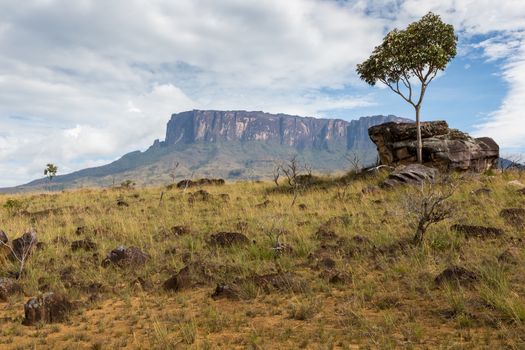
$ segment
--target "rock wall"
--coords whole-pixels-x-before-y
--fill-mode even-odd
[[[421,126],[423,149],[423,164],[437,168],[443,171],[456,170],[467,170],[481,172],[496,167],[499,156],[499,147],[493,139],[486,137],[474,138],[456,129],[450,129],[445,121],[434,121],[432,122],[423,122]],[[403,164],[417,163],[417,154],[416,127],[414,123],[398,123],[390,122],[369,128],[368,132],[371,139],[377,147],[381,164],[395,166]]]
[[[254,141],[273,143],[290,146],[300,149],[310,148],[319,149],[337,149],[372,148],[373,146],[368,136],[367,131],[370,126],[390,121],[406,121],[394,116],[380,116],[366,117],[348,122],[340,119],[326,119],[294,116],[282,114],[271,114],[262,112],[194,110],[172,115],[167,127],[165,144],[170,145],[181,143],[190,144],[196,142]]]

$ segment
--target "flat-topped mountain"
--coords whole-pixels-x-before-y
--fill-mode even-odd
[[[194,110],[171,115],[172,117],[168,123],[165,142],[161,145],[192,144],[198,142],[212,143],[238,141],[243,142],[258,141],[292,147],[301,150],[309,148],[319,150],[326,150],[344,148],[348,149],[363,148],[368,148],[372,146],[367,131],[369,127],[386,122],[399,122],[407,120],[393,116],[383,116],[363,117],[358,120],[346,121],[339,119],[326,119],[294,116],[283,114],[271,114],[262,112]]]
[[[155,140],[152,146],[143,152],[137,151],[129,153],[109,164],[55,177],[51,184],[43,178],[24,185],[2,191],[38,190],[44,188],[58,189],[88,186],[109,186],[129,179],[140,185],[166,184],[174,180],[190,177],[220,177],[228,179],[258,179],[270,176],[275,161],[287,159],[296,154],[302,162],[307,164],[316,172],[331,172],[344,169],[349,166],[344,156],[351,152],[356,152],[364,163],[372,163],[377,157],[377,149],[368,136],[368,127],[388,122],[402,122],[408,120],[391,115],[363,117],[350,121],[296,116],[259,112],[233,111],[193,110],[172,115],[167,125],[165,141]]]

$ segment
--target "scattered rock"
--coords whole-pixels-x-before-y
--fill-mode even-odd
[[[423,163],[443,171],[457,170],[481,172],[497,167],[499,155],[499,147],[493,139],[485,137],[481,138],[472,138],[467,134],[455,129],[450,129],[445,121],[421,122],[421,129],[423,148]],[[416,123],[400,123],[390,122],[368,128],[368,134],[377,147],[381,165],[395,166],[416,163],[417,159]]]
[[[513,265],[517,265],[518,264],[520,260],[519,255],[520,257],[520,253],[518,249],[514,247],[511,247],[502,252],[498,257],[498,261],[501,263]]]
[[[117,200],[117,206],[122,207],[129,207],[129,205],[124,199],[120,198],[118,199]]]
[[[81,235],[85,234],[87,230],[86,226],[78,226],[76,229],[75,234],[77,235]]]
[[[74,286],[78,285],[78,283],[74,276],[75,270],[71,265],[60,270],[60,279],[66,288],[70,288]],[[39,290],[45,290],[41,287],[39,287]]]
[[[205,285],[211,282],[212,278],[208,272],[205,265],[199,262],[193,262],[188,264],[177,273],[164,282],[163,287],[165,290],[172,291],[179,291],[183,289],[191,288],[202,285]]]
[[[21,237],[16,239],[12,241],[12,248],[14,256],[17,260],[21,260],[30,256],[34,250],[37,246],[38,242],[36,231],[32,230],[31,231],[24,233]]]
[[[152,282],[141,277],[137,277],[133,282],[132,280],[131,286],[138,290],[143,290],[141,291],[150,290],[153,288],[153,284],[151,283]]]
[[[334,240],[338,238],[337,234],[333,231],[328,229],[324,226],[322,226],[314,233],[314,238],[320,241],[330,241]]]
[[[188,226],[180,225],[178,226],[173,226],[170,230],[173,235],[180,236],[191,234],[191,230]]]
[[[451,230],[460,233],[464,234],[466,238],[494,238],[499,237],[504,235],[504,231],[500,228],[479,226],[471,225],[466,225],[456,224],[451,226]]]
[[[102,262],[102,266],[105,267],[109,266],[111,264],[115,265],[119,267],[139,267],[144,265],[149,260],[149,256],[138,248],[136,247],[131,247],[127,248],[124,246],[120,246],[110,252],[106,258]]]
[[[93,251],[97,250],[98,247],[96,243],[91,240],[91,239],[88,238],[83,240],[78,240],[71,243],[71,248],[73,251],[77,251],[82,249],[86,251]]]
[[[504,219],[507,224],[515,227],[520,228],[524,226],[525,222],[525,209],[521,208],[508,208],[501,210],[501,211],[499,215]]]
[[[334,284],[346,284],[351,282],[352,280],[352,276],[350,273],[338,271],[333,271],[335,272],[325,272],[327,273],[326,277],[329,283]]]
[[[225,193],[221,193],[220,195],[219,193],[219,198],[224,202],[226,203],[230,201],[230,197],[229,194]]]
[[[206,185],[211,185],[220,186],[225,184],[225,180],[223,179],[213,179],[203,178],[194,181],[189,179],[183,180],[177,183],[177,188],[182,189]]]
[[[9,240],[7,235],[4,231],[0,229],[0,242],[5,244],[8,243]]]
[[[15,279],[11,278],[4,277],[0,277],[0,301],[5,301],[12,295],[22,293],[23,291],[21,286]]]
[[[249,240],[244,234],[236,232],[219,232],[210,236],[210,242],[209,240],[210,245],[214,246],[225,247],[236,246],[249,244]]]
[[[450,283],[457,283],[461,285],[466,285],[471,284],[475,282],[479,279],[478,275],[476,273],[459,266],[452,266],[447,268],[435,278],[435,284],[441,285],[447,282]]]
[[[422,184],[426,182],[434,182],[438,174],[438,170],[419,164],[412,164],[405,166],[401,166],[395,169],[381,185],[382,187],[386,188],[390,188],[399,185],[414,184],[418,185]]]
[[[49,292],[37,297],[32,298],[24,305],[25,317],[22,324],[29,326],[39,323],[52,323],[63,322],[67,319],[68,315],[73,308],[72,303],[67,298],[60,294],[52,292]]]
[[[57,244],[68,245],[70,244],[70,240],[63,236],[56,236],[52,241],[53,244]]]
[[[328,257],[323,257],[318,261],[317,266],[317,268],[320,269],[330,270],[335,268],[336,267],[336,263],[332,258]]]
[[[188,202],[191,204],[192,204],[197,201],[208,201],[211,197],[211,196],[208,191],[202,190],[198,190],[198,191],[191,193],[188,198]]]

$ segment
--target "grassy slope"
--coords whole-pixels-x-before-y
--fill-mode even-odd
[[[292,156],[297,154],[302,163],[306,163],[318,172],[332,172],[336,170],[342,170],[349,165],[345,158],[345,150],[342,146],[337,151],[319,150],[307,150],[299,152],[295,149],[287,146],[267,144],[258,142],[230,142],[226,143],[200,143],[189,145],[179,145],[168,148],[158,148],[149,150],[145,152],[133,152],[106,166],[83,170],[79,172],[57,177],[50,183],[46,180],[37,180],[16,189],[19,190],[32,191],[46,189],[61,190],[67,188],[77,188],[97,186],[110,186],[114,183],[118,185],[125,180],[132,180],[139,185],[162,185],[170,183],[173,166],[178,162],[179,166],[175,172],[177,179],[189,178],[192,174],[196,177],[215,177],[235,179],[253,179],[257,173],[257,178],[270,178],[275,161],[287,160]],[[369,164],[375,162],[376,152],[373,148],[360,151],[360,157],[363,163]],[[231,171],[237,171],[238,175],[232,176]]]
[[[380,182],[380,178],[354,181],[341,199],[342,189],[337,187],[308,191],[299,196],[298,203],[306,204],[306,210],[291,206],[291,194],[267,193],[272,184],[244,182],[205,189],[215,196],[209,201],[189,204],[187,199],[192,191],[169,190],[159,206],[160,187],[128,191],[86,189],[61,193],[0,196],[0,204],[13,197],[26,203],[29,212],[68,207],[63,211],[31,219],[24,215],[12,215],[2,208],[0,219],[2,227],[12,238],[33,225],[47,246],[32,257],[22,280],[27,296],[36,295],[43,286],[66,294],[73,300],[86,301],[90,294],[83,285],[99,282],[103,287],[101,299],[87,304],[64,324],[25,327],[20,324],[26,297],[14,297],[0,305],[0,349],[28,348],[111,349],[119,347],[163,349],[188,346],[195,348],[351,348],[356,345],[372,348],[520,348],[524,346],[525,299],[524,230],[507,226],[497,214],[504,207],[525,207],[525,196],[505,186],[508,181],[518,178],[518,174],[509,173],[494,177],[484,176],[463,183],[452,199],[458,206],[453,219],[430,228],[423,247],[398,252],[371,254],[365,251],[348,258],[335,253],[336,269],[351,274],[351,280],[341,285],[332,285],[319,276],[320,271],[308,257],[321,243],[312,236],[322,224],[335,217],[343,217],[331,226],[340,237],[364,236],[382,248],[412,236],[414,222],[401,204],[411,199],[414,191],[404,188],[372,194],[362,194],[363,187]],[[258,289],[246,291],[247,300],[211,300],[214,283],[175,293],[162,292],[161,283],[185,265],[181,259],[189,253],[193,258],[224,268],[214,276],[215,282],[228,281],[240,277],[286,270],[298,273],[307,284],[302,291],[277,291],[266,293]],[[121,244],[138,246],[152,256],[145,268],[126,270],[100,267],[100,262],[107,252]],[[457,264],[483,274],[482,281],[471,287],[435,287],[434,277],[450,264]],[[256,243],[243,248],[211,249],[206,242],[210,234],[220,231],[238,231],[239,222],[246,222],[245,234]],[[448,229],[455,222],[504,227],[506,237],[491,240],[465,239]],[[270,240],[265,233],[277,228],[286,230],[283,240],[294,248],[293,255],[277,257],[272,253]],[[72,241],[88,236],[98,244],[97,257],[91,252],[72,252],[67,243],[53,243],[58,236]],[[513,245],[519,249],[518,265],[498,264],[497,255]],[[160,233],[175,225],[188,225],[194,233],[179,237],[166,237]],[[73,266],[74,285],[70,286],[60,279],[61,270]],[[153,288],[144,291],[132,283],[139,276],[153,284]],[[486,186],[493,191],[488,197],[473,196],[471,191]],[[0,277],[14,268],[6,261],[0,268]],[[77,226],[87,226],[87,231],[82,237],[75,234]],[[129,202],[129,207],[117,207],[117,197]],[[227,193],[231,199],[226,203],[215,195]],[[272,202],[265,208],[255,207],[266,199]]]

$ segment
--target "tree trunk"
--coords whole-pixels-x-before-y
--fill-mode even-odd
[[[415,236],[413,238],[413,243],[418,245],[422,244],[425,231],[424,219],[423,218],[419,221]]]
[[[415,107],[416,113],[416,119],[417,139],[417,160],[419,164],[423,164],[422,149],[423,148],[422,141],[421,130],[420,113],[420,109],[421,107],[419,105]]]

